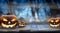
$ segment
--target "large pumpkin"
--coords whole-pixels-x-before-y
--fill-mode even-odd
[[[60,19],[58,18],[50,18],[49,21],[51,27],[59,27],[60,21]]]
[[[17,19],[15,15],[2,15],[1,18],[1,26],[5,28],[11,28],[16,26],[17,24]]]

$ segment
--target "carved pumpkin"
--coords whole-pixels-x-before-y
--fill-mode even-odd
[[[4,28],[11,28],[16,26],[17,24],[17,19],[15,15],[2,15],[1,18],[1,26]]]
[[[58,18],[50,18],[49,21],[51,27],[58,27],[60,23],[60,19]]]
[[[25,27],[26,26],[26,22],[24,21],[20,21],[22,22],[19,22],[18,26],[19,24],[19,27]]]

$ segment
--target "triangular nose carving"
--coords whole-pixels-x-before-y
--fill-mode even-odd
[[[10,22],[9,20],[8,24],[12,23]]]

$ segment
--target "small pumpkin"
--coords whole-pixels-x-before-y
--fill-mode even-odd
[[[60,19],[56,18],[50,18],[49,21],[51,27],[58,27],[60,23]]]
[[[21,27],[25,27],[26,26],[26,22],[24,21],[20,21],[22,22],[18,22],[18,26]]]

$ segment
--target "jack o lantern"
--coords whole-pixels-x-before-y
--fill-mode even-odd
[[[25,27],[26,26],[26,22],[24,21],[18,22],[19,24],[18,23],[19,27]]]
[[[49,21],[51,27],[59,27],[60,21],[60,19],[56,18],[50,18]]]
[[[17,24],[17,19],[15,15],[2,15],[1,18],[1,26],[4,28],[12,28],[16,26]]]

